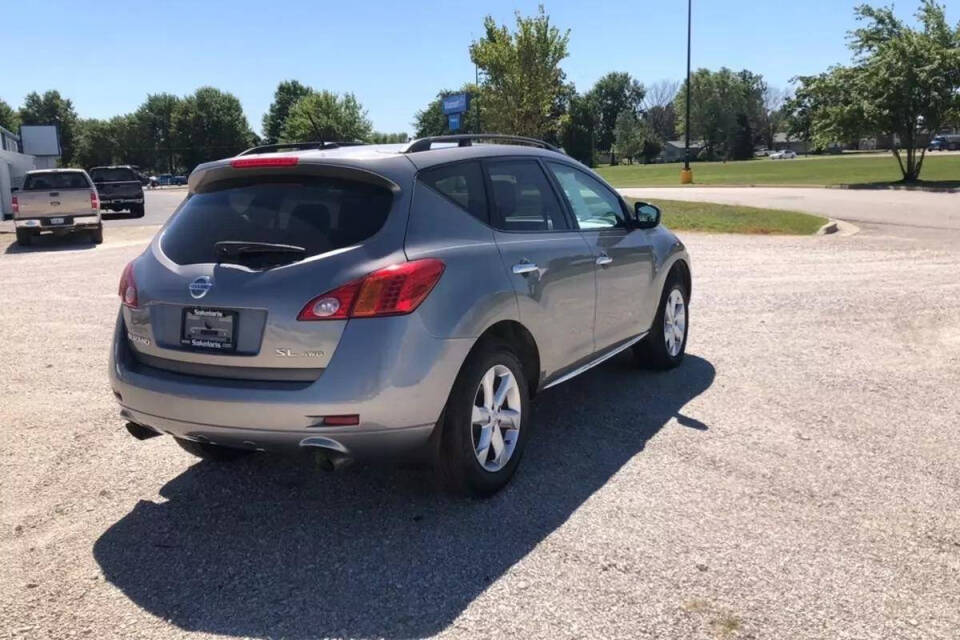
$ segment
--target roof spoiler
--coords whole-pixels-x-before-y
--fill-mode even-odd
[[[474,141],[496,141],[537,147],[556,152],[563,153],[561,149],[543,141],[534,138],[502,134],[455,134],[453,135],[434,136],[417,139],[411,142],[402,152],[407,153],[415,153],[430,150],[434,143],[456,143],[460,147],[472,146]]]
[[[264,153],[270,153],[287,150],[316,150],[331,149],[350,146],[358,146],[368,144],[361,141],[311,141],[309,142],[294,142],[263,145],[252,147],[238,154],[240,156]]]

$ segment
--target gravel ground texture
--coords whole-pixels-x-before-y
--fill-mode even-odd
[[[107,379],[107,351],[118,304],[116,286],[122,267],[140,251],[156,227],[108,226],[105,244],[47,243],[26,252],[0,233],[0,375],[5,387],[0,419],[0,638],[340,637],[727,638],[958,638],[960,632],[960,239],[944,228],[936,241],[892,232],[816,237],[683,236],[695,263],[688,359],[668,374],[639,371],[624,356],[537,397],[534,431],[518,474],[507,490],[487,501],[462,501],[438,491],[428,468],[356,467],[334,474],[318,472],[304,459],[256,456],[231,464],[198,462],[166,437],[137,442],[124,431]]]

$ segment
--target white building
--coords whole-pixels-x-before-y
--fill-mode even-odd
[[[35,156],[20,153],[20,137],[0,126],[0,212],[6,217],[12,214],[11,197],[11,189],[22,185],[26,172],[37,168]]]

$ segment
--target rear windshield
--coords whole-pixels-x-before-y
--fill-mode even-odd
[[[96,182],[110,182],[133,181],[138,181],[138,177],[133,170],[126,168],[99,168],[90,170],[91,178]]]
[[[26,176],[23,186],[23,191],[40,190],[51,190],[84,189],[90,188],[88,181],[82,173],[78,172],[56,172],[58,173],[34,174]]]
[[[163,252],[178,265],[217,262],[215,243],[223,241],[270,243],[304,247],[306,257],[357,244],[372,236],[384,225],[394,195],[388,189],[364,183],[331,178],[300,176],[285,177],[232,179],[214,183],[186,200],[163,233],[161,244]]]

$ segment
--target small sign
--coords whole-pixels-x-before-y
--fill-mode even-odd
[[[460,93],[445,97],[442,101],[443,113],[447,115],[466,112],[468,109],[468,93]]]
[[[448,128],[452,131],[456,131],[460,129],[461,123],[461,113],[448,114]]]

